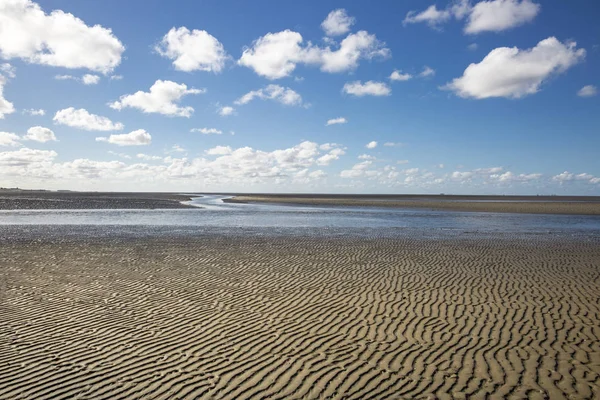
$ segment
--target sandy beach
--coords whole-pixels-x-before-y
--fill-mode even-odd
[[[600,238],[557,238],[542,235],[514,236],[400,237],[334,237],[220,236],[132,238],[26,238],[4,235],[0,247],[3,272],[0,276],[0,399],[305,399],[330,398],[341,399],[503,399],[592,399],[600,396]]]
[[[292,194],[287,195],[261,194],[257,195],[238,195],[224,201],[235,203],[275,203],[305,205],[332,206],[358,206],[375,207],[414,208],[438,210],[515,213],[549,214],[592,215],[600,215],[600,197],[588,196],[483,196],[395,195],[305,195]]]

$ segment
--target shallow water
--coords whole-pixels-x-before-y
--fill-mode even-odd
[[[339,229],[395,229],[399,228],[435,231],[447,230],[468,233],[535,233],[600,234],[600,216],[545,215],[447,211],[436,211],[420,209],[396,209],[372,207],[345,207],[223,203],[224,196],[209,195],[192,200],[188,203],[199,207],[194,209],[145,210],[12,210],[0,211],[0,225],[9,226],[111,226],[111,230],[127,230],[127,227],[140,226],[176,230],[179,226],[190,230],[206,231],[212,229],[230,231],[237,229],[309,230],[314,229],[328,229],[333,231]]]

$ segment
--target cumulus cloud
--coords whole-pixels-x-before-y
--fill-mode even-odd
[[[411,79],[413,75],[406,73],[402,73],[402,71],[398,70],[394,70],[390,76],[389,75],[389,79],[392,81],[406,81]]]
[[[383,82],[369,81],[365,82],[364,84],[360,81],[353,81],[345,84],[342,90],[345,93],[359,97],[367,95],[376,96],[387,96],[391,94],[391,88]]]
[[[365,147],[369,149],[373,149],[377,147],[378,143],[377,141],[372,141],[368,143]]]
[[[372,165],[372,161],[368,160],[355,164],[351,169],[341,171],[340,176],[340,177],[345,178],[357,178],[363,176],[366,172],[368,168]]]
[[[58,154],[54,151],[37,150],[26,148],[22,148],[16,151],[0,152],[0,166],[7,167],[25,167],[33,163],[44,163],[51,162]],[[21,173],[26,176],[28,170],[25,168],[20,168]]]
[[[425,23],[435,29],[440,29],[442,24],[454,18],[459,20],[466,17],[465,34],[475,34],[483,32],[501,32],[522,25],[533,20],[540,12],[541,6],[530,0],[491,0],[481,1],[472,6],[469,0],[459,0],[451,3],[446,9],[438,9],[436,5],[432,5],[423,11],[412,11],[408,12],[403,22],[404,25],[418,23]]]
[[[118,145],[119,146],[134,146],[147,145],[151,144],[151,135],[143,129],[139,129],[126,134],[119,134],[111,135],[108,137],[97,137],[95,141],[101,142],[105,142]]]
[[[217,134],[219,135],[223,133],[222,131],[215,128],[193,128],[195,129],[191,129],[190,132],[197,132],[203,134]]]
[[[464,33],[475,34],[488,31],[498,32],[510,29],[524,24],[533,20],[540,12],[541,6],[529,0],[496,0],[492,1],[482,1],[474,5],[470,10]]]
[[[587,85],[583,87],[576,94],[580,97],[592,97],[597,95],[598,91],[597,87],[593,85]]]
[[[232,148],[228,146],[217,146],[215,147],[210,149],[206,151],[207,156],[208,155],[227,155],[232,153]]]
[[[347,122],[346,118],[342,117],[338,117],[340,118],[329,119],[326,123],[325,125],[328,126],[338,124],[346,124]]]
[[[316,162],[318,165],[325,166],[329,165],[332,161],[337,160],[343,155],[345,154],[345,150],[338,148],[334,148],[336,149],[333,149],[328,153],[318,158]]]
[[[96,75],[88,74],[86,74],[82,76],[82,83],[86,85],[93,85],[98,84],[100,80],[100,76]]]
[[[348,15],[345,9],[337,9],[330,12],[326,18],[321,24],[321,27],[327,36],[337,36],[345,34],[349,32],[351,27],[355,22],[355,18],[348,16]]]
[[[173,66],[178,70],[189,72],[197,70],[218,73],[222,71],[229,57],[226,52],[222,44],[213,36],[204,30],[190,30],[185,27],[175,28],[173,27],[162,39],[160,43],[155,46],[155,50],[162,56],[173,60]]]
[[[72,75],[66,74],[60,74],[54,76],[54,79],[59,80],[73,80],[84,84],[85,85],[94,85],[98,84],[101,78],[97,75],[93,74],[85,74],[80,78]]]
[[[44,143],[50,141],[55,141],[57,140],[54,133],[51,129],[44,127],[39,126],[35,126],[28,129],[27,134],[23,136],[23,140],[30,140],[39,142]]]
[[[23,114],[33,116],[44,116],[45,114],[45,110],[41,109],[25,109],[21,111]]]
[[[235,113],[235,109],[233,107],[229,106],[223,106],[218,109],[218,112],[220,116],[227,116],[232,115]]]
[[[12,78],[16,77],[16,67],[15,67],[8,63],[3,63],[1,64],[0,65],[0,74],[2,74],[8,77],[8,78]]]
[[[0,1],[0,53],[2,57],[7,59],[18,58],[30,63],[69,68],[83,68],[107,74],[120,64],[122,54],[125,48],[118,38],[114,36],[111,30],[98,25],[88,26],[80,19],[69,13],[57,10],[47,14],[41,9],[39,5],[29,0]]]
[[[539,180],[543,175],[539,173],[523,174],[515,174],[510,171],[506,172],[501,174],[494,174],[490,175],[490,180],[495,180],[502,183],[529,182]]]
[[[7,115],[13,113],[15,110],[13,103],[12,103],[5,99],[3,94],[4,88],[5,83],[6,85],[6,78],[2,75],[0,75],[0,119],[4,119],[6,114]]]
[[[129,107],[138,109],[145,113],[157,113],[169,116],[190,117],[195,110],[190,106],[184,107],[180,107],[176,104],[185,96],[191,94],[200,94],[205,92],[205,89],[199,89],[189,88],[184,84],[180,84],[170,81],[157,80],[150,88],[149,92],[139,91],[133,94],[121,96],[119,100],[109,104],[109,107],[118,110]]]
[[[22,145],[19,141],[20,140],[19,136],[13,133],[7,132],[1,132],[0,130],[0,146],[7,146],[14,147]]]
[[[89,113],[86,109],[75,109],[73,106],[68,108],[57,111],[53,119],[55,123],[85,130],[92,131],[109,131],[120,130],[125,127],[121,122],[113,123],[109,118]]]
[[[271,84],[262,89],[252,91],[247,93],[235,101],[235,104],[239,105],[243,105],[248,103],[254,99],[257,98],[264,100],[273,100],[285,105],[291,106],[298,105],[302,105],[302,97],[292,89],[283,87],[278,85]]]
[[[322,48],[309,43],[303,47],[303,39],[300,33],[288,30],[275,33],[269,33],[254,41],[252,47],[246,48],[237,64],[253,69],[255,73],[270,79],[278,79],[290,76],[298,64],[317,65],[322,71],[333,73],[348,71],[357,68],[359,59],[388,58],[391,53],[389,49],[373,35],[365,31],[360,31],[349,35],[341,41],[338,48],[333,49],[329,46]]]
[[[430,26],[436,28],[442,23],[447,21],[451,18],[452,14],[449,10],[438,10],[436,5],[431,5],[425,10],[421,12],[413,11],[409,11],[403,21],[403,25],[418,23],[426,23]]]
[[[457,78],[443,87],[443,89],[452,90],[461,97],[480,99],[494,97],[519,98],[539,92],[541,85],[549,78],[564,72],[571,67],[584,59],[586,53],[584,49],[577,49],[575,42],[560,43],[554,36],[539,42],[535,47],[525,50],[504,47],[494,49],[479,63],[470,64],[464,72],[462,77]]]
[[[425,66],[422,71],[419,75],[420,77],[425,78],[430,77],[435,75],[435,70],[429,67],[430,66]]]
[[[399,142],[385,142],[384,145],[386,147],[400,147],[404,145],[403,143]]]

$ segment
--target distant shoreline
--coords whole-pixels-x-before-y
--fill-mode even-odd
[[[86,192],[60,191],[56,192],[39,190],[1,190],[0,195],[0,210],[32,210],[55,209],[165,209],[188,208],[198,208],[193,206],[181,203],[191,200],[194,196],[171,193],[136,193],[102,192]]]
[[[241,195],[222,201],[232,203],[270,203],[325,206],[351,206],[374,207],[407,208],[480,212],[547,214],[588,215],[600,215],[600,197],[584,196],[496,196],[434,195],[294,195],[274,195]]]

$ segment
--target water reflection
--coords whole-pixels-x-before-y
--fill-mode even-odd
[[[416,209],[397,209],[370,207],[349,207],[307,206],[260,204],[241,204],[223,203],[222,199],[228,197],[211,195],[193,199],[189,204],[199,207],[194,209],[147,210],[18,210],[0,211],[0,225],[90,225],[131,226],[135,225],[173,227],[222,228],[317,228],[321,229],[356,228],[411,228],[441,230],[455,230],[466,232],[587,232],[596,234],[600,232],[600,216],[542,215],[420,210]]]

